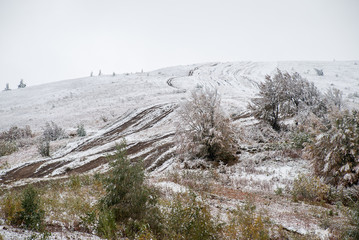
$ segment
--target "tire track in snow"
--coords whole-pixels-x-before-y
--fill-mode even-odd
[[[84,142],[66,152],[63,156],[52,159],[42,160],[30,163],[26,163],[20,166],[14,168],[0,175],[0,184],[6,184],[24,179],[35,178],[38,180],[42,178],[65,175],[73,173],[82,173],[98,167],[108,162],[107,154],[115,150],[114,142],[127,136],[135,137],[142,134],[146,130],[150,129],[160,123],[172,113],[178,106],[174,104],[163,104],[153,106],[142,110],[136,111],[128,115],[127,118],[119,120],[107,128],[108,130],[98,135],[93,136]],[[139,158],[144,159],[145,165],[150,166],[159,157],[174,147],[173,133],[165,133],[151,137],[147,140],[137,141],[129,144],[127,150],[129,157],[135,160]],[[94,156],[92,160],[81,163],[83,158]],[[108,147],[100,148],[107,144]],[[60,169],[65,170],[56,173]],[[74,162],[76,166],[71,166]]]

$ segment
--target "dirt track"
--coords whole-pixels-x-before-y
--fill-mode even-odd
[[[91,137],[58,157],[46,160],[41,160],[30,163],[26,163],[7,172],[0,176],[0,184],[6,184],[29,178],[42,178],[50,175],[54,176],[69,175],[75,173],[81,173],[86,172],[107,163],[110,158],[106,156],[115,150],[115,144],[111,144],[118,140],[130,135],[133,136],[151,128],[156,124],[160,124],[166,117],[172,113],[177,106],[173,104],[164,104],[162,105],[156,105],[137,112],[133,112],[124,118],[121,118],[106,127],[102,134],[98,134]],[[171,149],[174,145],[173,140],[173,133],[169,132],[154,136],[149,139],[132,143],[128,145],[127,152],[130,158],[134,160],[143,159],[146,168],[148,168],[158,159],[162,160],[157,163],[159,166],[172,156]],[[82,152],[89,157],[94,156],[96,157],[92,160],[84,163],[75,165],[76,167],[70,165],[76,161],[81,163],[81,160],[71,157]],[[61,167],[66,170],[58,174],[53,172]],[[111,147],[101,149],[102,146],[110,143]],[[150,170],[154,170],[157,166],[152,166]],[[94,149],[99,146],[99,150]]]

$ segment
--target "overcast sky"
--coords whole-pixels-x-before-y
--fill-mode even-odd
[[[29,85],[87,76],[93,71],[97,75],[99,68],[104,73],[118,73],[154,70],[163,67],[213,61],[241,61],[245,60],[260,61],[293,60],[359,60],[359,0],[353,0],[131,0],[0,0],[0,90],[9,82],[11,88],[16,88],[21,78]]]

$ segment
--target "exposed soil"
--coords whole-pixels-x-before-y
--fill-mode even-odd
[[[87,150],[110,143],[130,135],[139,133],[150,128],[159,123],[170,114],[172,113],[177,106],[173,104],[172,105],[164,104],[162,105],[156,105],[143,110],[136,114],[128,115],[124,118],[119,119],[111,125],[106,126],[109,130],[100,135],[96,135],[65,153],[64,155],[46,161],[42,160],[35,162],[25,164],[7,172],[0,177],[0,184],[13,182],[28,178],[43,178],[51,174],[57,169],[64,167],[66,172],[57,174],[58,175],[70,175],[76,173],[83,173],[89,171],[107,163],[110,158],[104,155],[111,153],[115,150],[115,146],[96,152],[91,152],[86,156],[102,155],[75,168],[71,167],[65,167],[70,164],[74,161],[79,161],[79,159],[71,159],[70,155],[82,152],[86,153]],[[163,135],[157,136],[149,140],[143,141],[139,141],[128,146],[127,153],[132,160],[136,161],[143,158],[146,169],[163,154],[175,145],[172,140],[174,133],[166,133]],[[158,166],[162,165],[167,158],[173,155],[169,153],[158,162]],[[167,140],[160,144],[156,144],[163,140]],[[127,116],[129,119],[124,121]]]

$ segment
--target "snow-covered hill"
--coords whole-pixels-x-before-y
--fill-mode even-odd
[[[354,61],[350,62],[240,62],[199,64],[166,68],[147,73],[122,74],[114,76],[106,75],[67,80],[9,91],[0,92],[0,131],[3,131],[14,125],[21,126],[30,125],[33,130],[39,130],[48,121],[54,121],[65,128],[74,128],[79,123],[84,123],[86,127],[96,131],[101,125],[102,117],[112,120],[120,116],[129,110],[152,106],[158,104],[177,102],[188,95],[188,91],[194,88],[208,85],[218,88],[226,108],[237,108],[237,111],[245,110],[247,101],[257,93],[256,83],[263,81],[265,75],[273,73],[277,68],[291,72],[296,71],[309,80],[314,82],[319,89],[324,91],[329,87],[333,86],[343,91],[346,99],[351,102],[359,100],[352,96],[359,92],[359,65]],[[323,69],[324,76],[317,76],[314,68]]]
[[[17,154],[0,158],[1,161],[7,161],[11,169],[26,163],[21,174],[18,170],[11,175],[8,169],[2,171],[8,173],[8,180],[24,178],[61,175],[71,171],[86,171],[101,166],[104,162],[103,157],[110,152],[114,151],[115,144],[125,137],[133,150],[131,154],[147,158],[147,167],[151,167],[157,160],[157,167],[161,166],[164,162],[170,158],[170,152],[174,149],[173,134],[178,123],[175,112],[179,102],[187,98],[192,89],[206,87],[213,87],[218,89],[222,97],[222,104],[229,115],[246,112],[248,101],[258,93],[257,84],[264,80],[265,75],[274,73],[277,68],[290,72],[298,72],[304,77],[313,82],[323,92],[330,87],[336,87],[344,92],[344,98],[348,106],[354,107],[359,100],[359,65],[354,61],[349,62],[244,62],[210,63],[171,67],[145,73],[122,74],[114,76],[110,75],[105,75],[68,80],[9,91],[0,92],[0,131],[4,131],[13,126],[23,127],[28,124],[35,133],[39,133],[46,122],[54,121],[68,132],[74,131],[79,123],[83,123],[88,133],[88,137],[69,139],[65,140],[60,148],[55,151],[50,159],[44,159],[33,153],[25,156]],[[323,70],[324,76],[317,76],[315,68]],[[25,173],[29,169],[37,169],[35,174]],[[159,154],[158,148],[162,149]]]
[[[22,127],[29,125],[38,138],[47,122],[52,121],[64,129],[71,137],[51,143],[51,157],[45,158],[38,154],[36,144],[29,145],[10,155],[0,157],[0,186],[9,187],[46,179],[61,178],[76,173],[104,171],[108,168],[108,155],[115,151],[116,144],[125,138],[128,145],[128,153],[132,159],[143,158],[145,166],[160,187],[171,187],[175,183],[159,180],[168,178],[164,175],[160,176],[165,170],[172,171],[175,148],[174,133],[179,122],[176,112],[180,103],[187,98],[192,90],[197,88],[212,87],[217,88],[222,98],[222,105],[229,116],[241,116],[245,118],[233,120],[237,128],[253,124],[253,119],[246,114],[248,103],[258,92],[257,84],[264,81],[265,75],[272,75],[278,69],[290,72],[297,72],[303,77],[313,82],[324,93],[330,86],[342,90],[345,104],[349,108],[359,108],[359,65],[355,60],[347,62],[244,62],[210,63],[171,67],[150,72],[115,75],[105,75],[68,80],[20,89],[0,92],[0,131],[6,131],[12,126]],[[308,161],[300,159],[292,159],[279,155],[276,151],[264,150],[263,146],[247,146],[243,145],[239,164],[227,168],[232,174],[223,173],[224,185],[220,189],[239,194],[243,191],[260,191],[270,195],[278,188],[286,188],[299,173],[309,171]],[[299,207],[285,199],[281,199],[280,208],[274,203],[263,204],[262,209],[269,209],[272,220],[290,230],[299,233],[313,232],[320,235],[322,230],[318,227],[316,220],[303,220],[293,216],[293,209]],[[228,196],[219,193],[226,197],[211,200],[215,208],[223,208],[227,205],[232,207],[243,199],[235,195]],[[74,134],[78,125],[83,123],[88,134],[84,137],[78,137]],[[312,205],[301,205],[304,215],[311,210]],[[323,70],[324,76],[318,76],[314,68]],[[259,194],[259,198],[263,200],[267,197]]]

